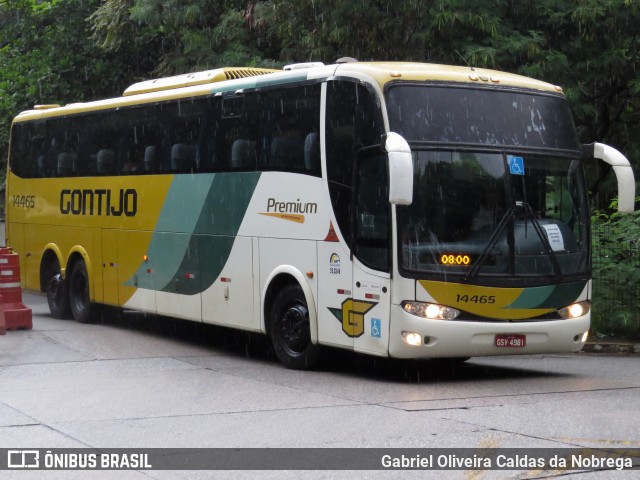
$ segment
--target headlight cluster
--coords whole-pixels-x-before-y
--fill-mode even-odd
[[[587,314],[590,310],[590,301],[584,301],[576,303],[561,309],[557,311],[560,317],[566,319],[571,319],[583,316]]]
[[[458,317],[460,313],[460,311],[454,308],[446,306],[430,303],[406,301],[402,303],[402,307],[406,312],[416,316],[431,319],[452,320]]]

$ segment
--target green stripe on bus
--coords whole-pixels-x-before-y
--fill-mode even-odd
[[[573,283],[529,288],[525,288],[522,294],[507,308],[514,309],[559,309],[574,303],[586,285],[586,281],[571,282]]]
[[[555,287],[552,285],[550,286],[524,288],[521,294],[506,308],[515,309],[530,309],[539,308],[552,293]]]
[[[260,177],[260,173],[235,173],[231,174],[220,174],[215,177],[209,192],[209,197],[203,207],[193,236],[190,241],[188,253],[184,256],[180,266],[171,281],[161,290],[171,292],[178,291],[184,294],[195,294],[200,293],[208,288],[215,282],[227,261],[242,222]],[[197,278],[191,279],[187,278],[189,273],[198,272]]]
[[[207,289],[218,277],[230,254],[234,241],[260,177],[260,173],[242,173],[187,175],[176,175],[167,195],[147,252],[149,262],[142,263],[134,276],[126,284],[152,290],[190,294],[197,294]]]
[[[581,281],[556,285],[553,292],[539,308],[562,308],[575,302],[584,289],[587,283],[586,279]]]

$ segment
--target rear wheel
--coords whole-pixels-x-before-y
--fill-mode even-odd
[[[54,318],[61,319],[68,318],[70,313],[68,290],[68,284],[67,280],[62,278],[59,262],[56,259],[47,265],[43,273],[46,284],[46,290],[48,305],[51,313]]]
[[[69,302],[72,315],[75,320],[80,323],[86,323],[90,320],[91,314],[91,309],[92,305],[90,299],[89,278],[86,266],[83,260],[78,260],[73,267],[69,279]]]
[[[279,359],[288,369],[310,369],[318,364],[320,347],[311,343],[309,314],[304,293],[299,285],[290,284],[285,286],[276,296],[271,313],[270,330],[271,340],[276,354]]]

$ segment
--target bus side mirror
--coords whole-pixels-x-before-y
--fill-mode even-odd
[[[610,146],[598,142],[584,146],[584,150],[586,154],[603,161],[612,166],[615,175],[616,175],[618,186],[618,212],[623,213],[631,213],[634,211],[635,195],[635,183],[633,171],[627,158],[621,152]]]
[[[406,140],[400,135],[391,131],[383,137],[382,142],[384,149],[388,155],[389,187],[389,203],[399,205],[411,205],[413,198],[413,161],[410,147]]]

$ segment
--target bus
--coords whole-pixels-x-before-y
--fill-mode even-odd
[[[45,292],[52,316],[89,322],[101,304],[267,334],[281,363],[292,369],[313,368],[323,347],[337,347],[376,356],[409,359],[464,359],[477,356],[579,351],[586,341],[590,325],[590,219],[584,164],[597,158],[609,164],[617,176],[620,212],[634,211],[635,184],[630,164],[620,152],[604,144],[580,145],[567,101],[560,87],[522,76],[476,68],[414,63],[352,62],[293,64],[282,69],[226,68],[135,83],[118,98],[62,106],[41,105],[19,114],[12,123],[6,194],[6,239],[19,256],[24,288]]]

